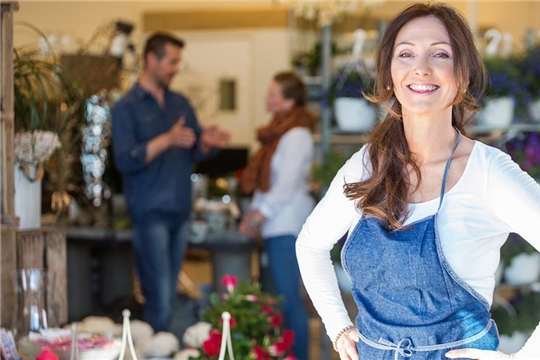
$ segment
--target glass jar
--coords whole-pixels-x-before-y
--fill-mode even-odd
[[[26,336],[31,332],[39,333],[43,330],[57,325],[53,314],[48,310],[47,301],[48,295],[54,290],[54,273],[49,272],[34,268],[27,269],[18,269],[12,274],[17,302],[12,325],[16,340]]]

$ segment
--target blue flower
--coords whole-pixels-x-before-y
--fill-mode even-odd
[[[518,163],[523,170],[529,173],[530,176],[538,179],[540,176],[540,132],[526,132],[520,134],[507,142],[506,145],[506,149],[508,153],[516,163]]]
[[[519,69],[522,81],[526,90],[530,98],[526,100],[532,100],[540,98],[540,44],[527,50],[524,54],[518,61],[517,65]]]
[[[528,96],[527,90],[523,84],[523,82],[518,64],[518,60],[514,58],[497,58],[499,57],[483,59],[489,76],[489,84],[486,92],[486,96],[491,97],[510,97],[519,102],[525,100]]]

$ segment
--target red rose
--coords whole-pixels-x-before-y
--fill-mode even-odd
[[[225,274],[222,279],[222,285],[226,287],[228,292],[231,293],[233,292],[235,287],[238,283],[237,277],[233,275]]]
[[[283,332],[283,342],[290,346],[294,344],[294,331],[288,329]]]
[[[262,304],[262,312],[267,315],[269,315],[273,313],[273,311],[271,307],[265,304]]]
[[[203,349],[206,354],[207,355],[211,357],[214,356],[218,356],[220,351],[221,341],[222,336],[220,332],[217,330],[213,329],[210,331],[209,338],[205,341],[203,343]]]
[[[253,353],[255,356],[256,360],[270,360],[270,355],[264,349],[259,346],[257,346],[253,349]]]
[[[274,315],[269,318],[269,322],[276,328],[281,326],[282,320],[281,315],[279,314],[275,314],[277,315]]]

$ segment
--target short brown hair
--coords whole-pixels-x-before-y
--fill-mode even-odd
[[[304,106],[306,102],[306,88],[304,83],[300,77],[296,73],[289,71],[278,72],[274,77],[274,80],[280,85],[283,97],[286,99],[293,99],[296,106]]]
[[[146,64],[147,55],[151,52],[155,54],[158,59],[161,59],[165,54],[165,44],[171,44],[182,49],[185,45],[184,41],[170,34],[161,32],[158,32],[153,34],[147,39],[144,50],[144,60]]]

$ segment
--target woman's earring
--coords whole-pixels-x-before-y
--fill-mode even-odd
[[[389,91],[391,90],[391,86],[389,85],[385,88]]]

